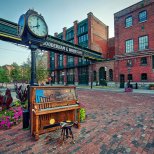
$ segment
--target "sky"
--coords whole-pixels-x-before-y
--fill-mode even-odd
[[[109,37],[114,37],[114,13],[115,13],[140,1],[141,0],[1,0],[0,7],[0,18],[2,18],[13,22],[18,23],[18,22],[20,15],[24,14],[29,9],[33,9],[40,13],[44,18],[48,26],[49,32],[50,35],[54,35],[55,32],[59,32],[58,33],[62,32],[63,27],[67,27],[68,28],[72,26],[74,21],[77,20],[80,22],[86,18],[88,13],[91,12],[100,20],[105,24],[109,26]],[[15,62],[20,65],[27,60],[28,57],[30,57],[30,50],[24,48],[10,43],[6,42],[0,40],[0,66],[7,64],[11,64]]]

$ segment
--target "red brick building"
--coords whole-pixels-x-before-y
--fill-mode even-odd
[[[122,87],[126,86],[126,83],[130,80],[131,84],[136,85],[136,83],[138,83],[138,87],[144,87],[142,88],[148,87],[149,84],[153,82],[154,84],[154,0],[144,0],[140,2],[133,5],[114,14],[115,36],[115,54],[114,79],[118,86]]]
[[[59,54],[54,52],[54,51],[49,52],[49,62],[50,60],[49,66],[51,71],[51,75],[54,83],[59,84],[89,84],[93,80],[95,84],[98,83],[98,84],[102,84],[103,83],[103,79],[108,79],[113,82],[113,76],[114,62],[115,61],[111,60],[111,63],[108,58],[113,58],[114,54],[114,38],[108,39],[108,26],[106,25],[97,18],[91,13],[91,12],[87,14],[87,18],[81,21],[82,22],[75,21],[73,26],[69,28],[64,27],[62,33],[55,33],[55,37],[62,39],[89,49],[99,52],[101,52],[105,60],[104,64],[102,62],[94,64],[91,65],[91,62],[83,57],[82,58],[76,57],[74,57],[70,55]],[[109,52],[109,49],[111,49],[111,52]]]

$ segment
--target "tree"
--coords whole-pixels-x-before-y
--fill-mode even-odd
[[[15,68],[11,70],[11,74],[10,75],[14,83],[15,82],[20,82],[22,77],[20,67],[17,63],[13,63],[12,66]]]
[[[36,77],[38,82],[42,82],[48,78],[48,74],[49,74],[48,70],[47,70],[45,66],[44,68],[44,64],[43,66],[40,60],[38,63],[38,65],[36,69]]]
[[[7,83],[10,82],[9,73],[9,71],[8,70],[1,67],[0,68],[0,81],[2,84],[2,88],[3,86],[3,85],[5,82],[7,87]]]
[[[36,77],[38,82],[42,82],[46,80],[47,80],[49,73],[49,71],[47,69],[47,52],[37,51],[36,56]]]
[[[29,59],[28,58],[27,62],[24,62],[21,67],[22,71],[22,81],[29,83],[30,81],[30,76],[31,68],[29,63]]]

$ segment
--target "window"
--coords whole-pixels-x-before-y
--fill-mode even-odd
[[[74,39],[68,41],[71,43],[74,43]]]
[[[57,36],[59,39],[63,39],[63,35],[59,35]]]
[[[78,60],[78,65],[85,65],[90,64],[90,61],[87,59],[79,57]]]
[[[60,54],[58,56],[58,67],[63,67],[63,56],[64,55]]]
[[[126,53],[129,53],[134,51],[134,44],[132,39],[128,40],[125,42]]]
[[[148,36],[141,36],[143,37],[139,37],[139,50],[143,50],[148,49]]]
[[[141,75],[141,79],[142,81],[146,81],[147,79],[147,74],[146,73],[142,73]]]
[[[152,69],[154,69],[154,54],[152,57]]]
[[[132,60],[130,59],[128,60],[127,61],[127,66],[130,67],[133,65],[132,62]]]
[[[70,40],[70,39],[74,38],[74,31],[72,30],[68,32],[67,32],[66,36],[66,40]]]
[[[67,66],[74,66],[74,57],[72,56],[67,56]]]
[[[141,65],[146,65],[147,63],[147,58],[146,57],[142,57],[141,60]]]
[[[125,27],[128,27],[132,26],[132,16],[130,16],[126,18],[125,21]]]
[[[133,78],[132,74],[128,74],[128,80],[131,81],[133,80]]]
[[[84,24],[79,27],[79,32],[80,34],[86,32],[87,30],[87,23]]]
[[[51,69],[54,69],[55,67],[55,53],[54,52],[50,52],[50,61],[51,61],[50,65]]]
[[[67,72],[67,84],[74,84],[75,76],[75,72],[74,74],[75,70],[73,69],[68,69]]]
[[[109,69],[109,81],[113,81],[113,70],[111,69]]]
[[[147,20],[147,11],[143,11],[139,13],[139,22],[143,22]]]
[[[86,34],[79,37],[79,43],[80,43],[88,41],[88,34]]]

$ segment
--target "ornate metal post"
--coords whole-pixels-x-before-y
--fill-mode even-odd
[[[36,58],[35,53],[37,50],[37,46],[36,45],[32,45],[30,46],[31,52],[31,80],[30,84],[31,86],[38,85],[37,81],[36,80]]]

